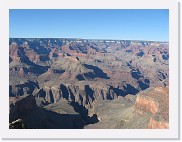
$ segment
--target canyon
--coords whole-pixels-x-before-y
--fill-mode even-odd
[[[169,127],[169,42],[128,40],[106,40],[59,38],[9,38],[9,100],[10,108],[9,119],[11,128],[17,128],[13,126],[20,118],[23,125],[30,129],[121,129],[165,129]]]

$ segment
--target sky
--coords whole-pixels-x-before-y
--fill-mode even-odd
[[[9,36],[12,38],[72,38],[95,39],[105,39],[128,40],[140,40],[163,41],[168,41],[169,31],[169,10],[165,9],[126,9],[64,9],[10,9],[9,14]]]

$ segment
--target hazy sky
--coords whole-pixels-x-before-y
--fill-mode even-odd
[[[61,10],[28,10],[18,10],[10,10],[10,25],[10,37],[30,37],[34,38],[39,37],[45,37],[52,38],[56,37],[63,38],[76,38],[99,39],[117,39],[140,40],[149,40],[164,41],[168,41],[169,27],[169,11],[164,9],[158,10],[122,10],[110,9],[96,10],[88,9],[76,10],[71,9]]]

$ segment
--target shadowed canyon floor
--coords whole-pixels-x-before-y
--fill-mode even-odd
[[[10,38],[9,47],[9,82],[10,114],[10,128],[21,128],[20,124],[27,128],[42,129],[79,129],[83,128],[90,129],[127,129],[168,128],[169,122],[169,94],[168,90],[169,82],[169,67],[168,63],[169,55],[168,42],[116,40],[94,40],[84,39],[42,38],[38,39],[26,38]],[[18,123],[18,127],[16,127],[15,123]]]

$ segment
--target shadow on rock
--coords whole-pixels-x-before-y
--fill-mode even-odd
[[[10,107],[10,113],[9,117],[10,123],[11,124],[19,119],[21,119],[23,123],[24,124],[25,124],[27,129],[81,129],[83,128],[85,123],[84,122],[80,114],[62,114],[39,107],[36,105],[34,96],[30,95],[29,96],[17,101],[13,106],[13,103]],[[17,128],[12,126],[14,125],[11,125],[11,128]]]

